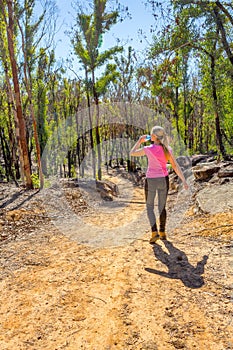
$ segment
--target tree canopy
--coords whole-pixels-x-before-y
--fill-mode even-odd
[[[45,1],[39,8],[36,0],[0,0],[0,69],[1,73],[0,138],[0,175],[3,180],[21,182],[28,188],[35,186],[44,187],[44,178],[56,172],[63,176],[84,176],[90,165],[92,178],[101,179],[103,166],[116,165],[126,166],[130,172],[136,167],[129,157],[130,144],[143,132],[148,132],[154,120],[164,122],[163,115],[169,125],[168,129],[176,132],[181,153],[186,149],[187,154],[215,152],[216,157],[228,158],[233,153],[233,125],[232,121],[233,99],[233,50],[232,46],[233,28],[233,6],[231,1],[202,1],[177,0],[161,2],[151,0],[147,2],[151,12],[151,27],[154,34],[153,39],[147,45],[144,55],[141,60],[137,51],[132,45],[125,47],[119,43],[112,47],[103,49],[103,41],[106,33],[114,31],[114,26],[128,16],[130,9],[120,6],[118,1],[114,2],[107,0],[91,0],[85,7],[80,1],[76,1],[75,14],[75,25],[68,31],[67,38],[71,44],[73,56],[82,71],[74,71],[73,77],[66,68],[60,66],[56,56],[54,37],[56,30],[57,10],[55,1]],[[57,156],[49,162],[44,155],[49,153],[57,150]],[[138,106],[143,106],[144,110],[139,111]],[[89,155],[91,160],[88,166]],[[147,115],[144,120],[145,110]]]

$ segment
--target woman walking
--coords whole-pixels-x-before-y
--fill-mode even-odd
[[[172,153],[172,149],[168,144],[167,136],[164,129],[159,126],[154,126],[151,131],[150,138],[153,143],[149,146],[140,147],[141,144],[148,141],[147,135],[141,136],[131,150],[129,155],[136,157],[145,155],[148,159],[148,165],[146,173],[145,192],[147,215],[150,223],[152,235],[150,239],[151,244],[155,243],[159,238],[166,239],[166,231],[165,233],[167,215],[166,210],[166,204],[169,187],[169,180],[167,168],[167,162],[169,161],[172,167],[183,183],[185,189],[188,189],[188,185],[182,172]],[[156,220],[154,209],[154,204],[156,192],[158,196],[159,224],[159,231],[156,222]]]

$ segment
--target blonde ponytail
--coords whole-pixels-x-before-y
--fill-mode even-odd
[[[167,135],[165,131],[162,127],[158,126],[154,126],[151,131],[151,134],[153,134],[157,137],[161,144],[164,150],[164,152],[167,159],[170,153],[169,150],[169,146],[168,139]]]

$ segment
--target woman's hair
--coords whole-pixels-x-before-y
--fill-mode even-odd
[[[169,150],[169,146],[168,139],[167,135],[165,131],[162,127],[158,126],[154,126],[151,130],[151,134],[155,135],[158,139],[163,147],[165,155],[166,156],[168,156],[170,154]]]

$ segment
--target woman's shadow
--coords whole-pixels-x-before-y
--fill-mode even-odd
[[[196,267],[192,266],[189,262],[187,257],[185,253],[177,248],[169,241],[165,240],[163,242],[169,253],[163,250],[161,246],[157,244],[153,244],[153,249],[155,257],[168,267],[168,272],[165,272],[150,268],[145,268],[145,270],[151,273],[157,274],[161,276],[173,279],[180,279],[186,287],[193,288],[201,288],[204,284],[204,280],[202,276],[204,272],[204,267],[209,257],[205,255],[201,261],[197,263]]]

